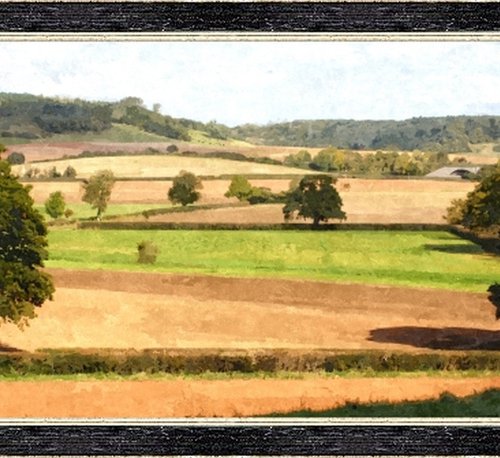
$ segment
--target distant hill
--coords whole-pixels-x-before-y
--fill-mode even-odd
[[[500,116],[459,116],[424,118],[414,118],[402,121],[304,120],[264,125],[247,124],[231,128],[215,122],[204,123],[184,118],[175,118],[159,113],[159,106],[152,110],[146,108],[142,100],[136,97],[128,97],[116,102],[91,102],[78,99],[51,98],[27,94],[0,93],[0,143],[18,143],[67,135],[84,136],[86,141],[91,141],[93,136],[100,139],[108,133],[116,137],[125,135],[127,141],[132,141],[129,134],[134,131],[138,137],[152,141],[171,140],[196,142],[201,139],[208,144],[221,140],[234,139],[255,144],[322,148],[330,146],[358,150],[418,150],[448,153],[469,152],[474,149],[473,145],[491,143],[495,149],[500,141]]]
[[[444,117],[414,118],[402,121],[378,121],[330,120],[304,120],[260,126],[249,124],[236,127],[230,131],[232,136],[259,144],[316,147],[331,146],[359,150],[418,150],[450,153],[471,151],[471,144],[500,142],[500,116],[450,116]]]
[[[24,94],[0,93],[0,142],[9,143],[9,140],[33,140],[49,138],[55,135],[66,134],[85,134],[92,133],[97,135],[116,126],[132,126],[146,133],[167,139],[187,141],[191,140],[190,130],[197,130],[205,134],[207,138],[225,139],[229,129],[214,122],[206,124],[188,119],[177,119],[146,108],[141,99],[134,97],[128,97],[117,102],[92,102],[76,99],[53,98]]]

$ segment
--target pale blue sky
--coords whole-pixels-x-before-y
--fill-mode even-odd
[[[404,119],[417,116],[492,114],[500,115],[500,42],[164,42],[0,42],[0,92],[23,92],[49,96],[77,97],[92,100],[116,101],[127,96],[141,97],[150,108],[153,103],[160,103],[164,114],[204,121],[214,120],[230,125],[252,122],[261,124],[298,119]]]

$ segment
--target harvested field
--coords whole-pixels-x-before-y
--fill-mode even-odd
[[[337,186],[344,203],[344,209],[348,216],[347,222],[360,223],[444,223],[443,216],[452,199],[462,198],[474,188],[474,183],[438,180],[386,180],[340,179]],[[283,223],[281,205],[260,205],[254,207],[242,208],[231,208],[160,216],[150,219],[154,221],[185,222],[250,223]],[[119,181],[115,184],[110,203],[167,203],[167,192],[171,185],[169,179],[159,181]],[[29,183],[33,188],[31,193],[36,203],[43,203],[53,191],[60,190],[68,203],[81,202],[82,191],[80,182],[35,182]],[[218,204],[235,203],[236,199],[227,199],[224,195],[230,185],[230,180],[204,180],[200,204]],[[252,185],[266,187],[277,193],[289,189],[291,179],[250,180]]]
[[[225,278],[210,276],[197,276],[99,271],[77,271],[51,270],[56,284],[55,300],[44,304],[35,320],[23,331],[11,325],[3,325],[0,343],[4,346],[33,351],[39,348],[219,348],[238,349],[279,348],[311,349],[318,348],[343,349],[378,349],[420,351],[432,349],[500,348],[500,323],[495,317],[495,308],[484,293],[470,293],[412,288],[338,284],[309,281]]]
[[[151,203],[155,204],[162,203],[168,204],[168,191],[172,184],[172,180],[132,181],[117,181],[112,192],[110,203]],[[67,203],[75,203],[80,202],[83,195],[81,181],[34,181],[29,183],[32,188],[31,195],[37,203],[44,203],[52,192],[59,191],[63,193]],[[235,198],[228,199],[224,195],[230,185],[230,180],[204,180],[201,192],[201,198],[197,203],[202,204],[224,204],[238,202]],[[290,180],[282,179],[271,179],[267,180],[250,180],[252,185],[266,187],[276,192],[288,189]]]
[[[47,171],[54,167],[61,173],[69,166],[73,167],[77,172],[77,178],[87,178],[99,170],[107,169],[112,170],[116,177],[137,178],[173,177],[185,170],[201,176],[216,176],[231,174],[238,174],[277,175],[284,174],[301,175],[314,173],[285,166],[214,158],[188,157],[161,155],[134,155],[130,156],[107,156],[71,159],[64,159],[34,164],[41,172]],[[22,174],[30,165],[13,166],[14,173]]]
[[[434,399],[444,392],[460,396],[466,396],[492,388],[500,388],[500,377],[491,377],[457,379],[444,377],[332,379],[316,378],[301,380],[284,380],[268,379],[207,381],[203,380],[135,381],[86,381],[0,382],[0,413],[2,417],[73,418],[164,418],[187,417],[240,417],[290,412],[304,409],[325,410],[341,406],[348,402],[395,402]]]

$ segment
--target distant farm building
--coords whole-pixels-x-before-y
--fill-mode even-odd
[[[462,166],[450,166],[446,167],[443,167],[432,172],[425,176],[431,178],[456,179],[466,178],[471,175],[474,175],[478,173],[481,167],[477,166],[470,166],[466,167]]]

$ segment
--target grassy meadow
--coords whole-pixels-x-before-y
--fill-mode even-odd
[[[129,215],[137,214],[147,210],[171,207],[169,202],[156,204],[152,203],[143,204],[123,203],[109,204],[106,210],[105,216],[108,217],[112,216]],[[65,206],[74,212],[70,219],[79,219],[77,220],[95,218],[98,211],[90,206],[92,205],[85,203],[70,203]],[[39,204],[34,207],[41,213],[42,213],[47,221],[51,220],[50,216],[46,213],[44,205]]]
[[[500,263],[498,258],[485,253],[479,246],[444,231],[420,232],[398,231],[332,231],[328,232],[296,231],[156,230],[145,231],[129,230],[78,230],[53,228],[49,234],[49,267],[80,269],[142,270],[162,272],[207,274],[228,276],[291,278],[372,284],[382,284],[483,292],[500,277]],[[137,264],[137,244],[145,240],[153,241],[160,249],[155,265]]]

